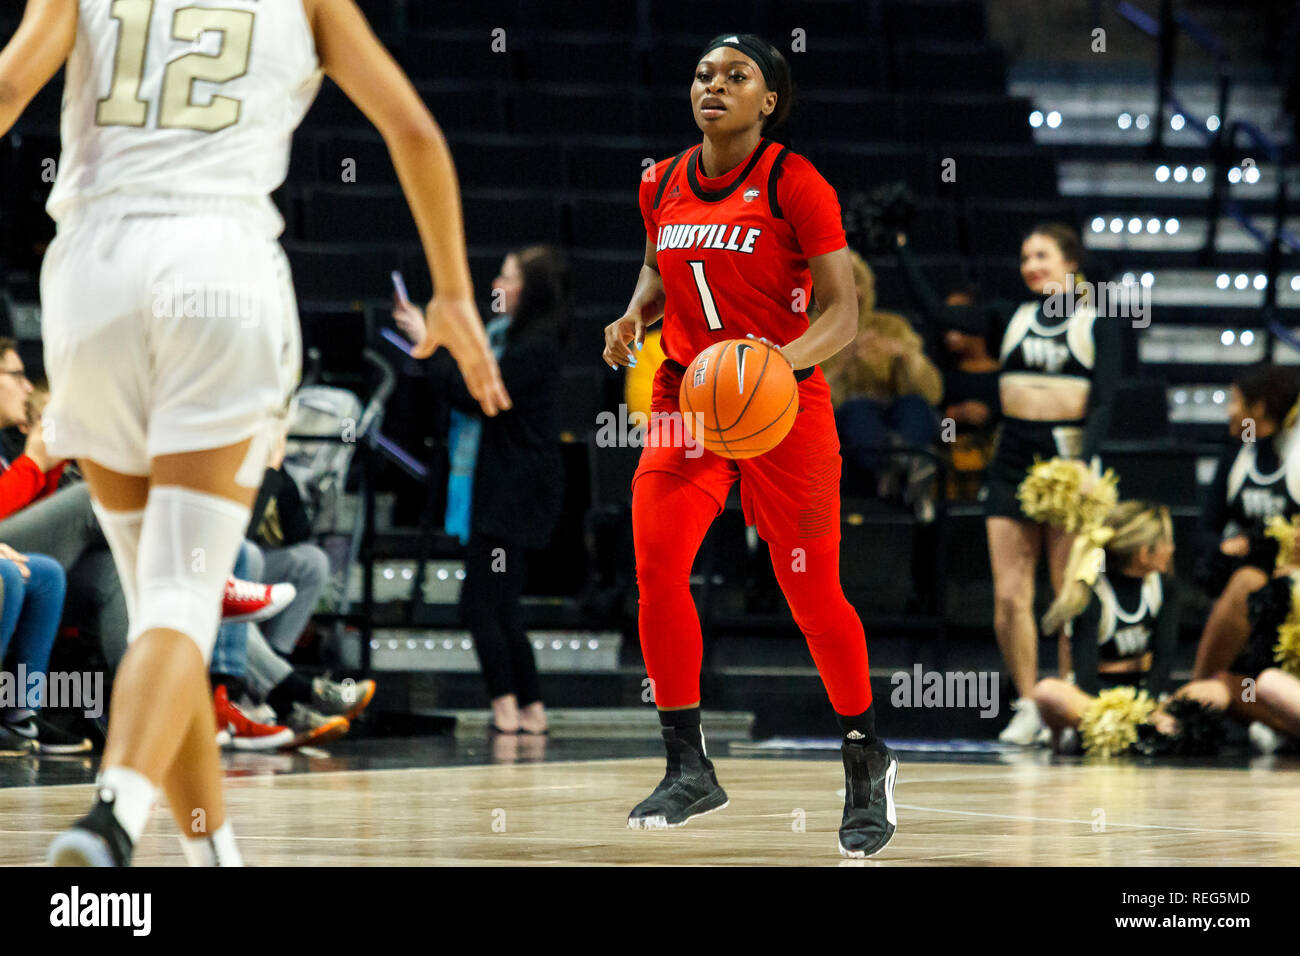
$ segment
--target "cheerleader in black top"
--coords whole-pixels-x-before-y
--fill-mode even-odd
[[[1288,463],[1287,448],[1292,443],[1291,412],[1300,394],[1300,381],[1293,370],[1263,364],[1244,371],[1231,388],[1228,409],[1231,438],[1220,461],[1199,524],[1200,551],[1196,573],[1197,585],[1215,601],[1202,633],[1193,670],[1194,679],[1206,679],[1225,669],[1244,646],[1250,628],[1247,611],[1248,596],[1265,585],[1274,571],[1278,545],[1263,534],[1266,521],[1275,517],[1290,518],[1300,512],[1300,467]]]
[[[996,449],[980,497],[984,501],[995,595],[994,624],[999,647],[1019,695],[1012,720],[999,736],[1003,742],[1032,745],[1045,729],[1032,696],[1038,677],[1038,634],[1033,615],[1035,572],[1041,553],[1046,549],[1053,588],[1060,592],[1073,537],[1059,528],[1030,520],[1021,509],[1016,490],[1036,459],[1067,458],[1083,462],[1095,455],[1110,426],[1112,397],[1120,374],[1119,330],[1115,319],[1099,317],[1085,293],[1080,268],[1082,248],[1075,230],[1058,223],[1034,227],[1021,244],[1021,275],[1034,298],[1022,304],[1010,318],[1002,338],[999,395],[1003,416]]]
[[[1075,749],[1066,741],[1078,738],[1064,731],[1075,729],[1086,707],[1102,690],[1124,685],[1145,688],[1154,699],[1167,687],[1178,630],[1178,602],[1169,573],[1174,547],[1168,508],[1140,501],[1118,503],[1100,527],[1075,537],[1065,575],[1065,583],[1042,623],[1044,634],[1069,629],[1075,684],[1056,678],[1043,679],[1034,687],[1033,700],[1044,722],[1053,730],[1061,750]]]

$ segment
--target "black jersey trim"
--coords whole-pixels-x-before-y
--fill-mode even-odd
[[[783,146],[774,160],[769,173],[767,191],[770,210],[775,219],[784,219],[779,203],[777,193],[777,184],[782,164],[790,151],[788,147]]]
[[[702,146],[695,147],[699,152],[688,162],[687,177],[691,190],[698,199],[705,202],[717,202],[727,199],[748,178],[768,148],[773,144],[764,138],[756,148],[745,168],[733,181],[729,186],[718,190],[708,190],[700,183],[698,168],[702,153]]]
[[[679,163],[690,151],[694,147],[690,147],[676,155],[666,170],[658,187],[653,203],[652,209],[658,209],[665,189],[672,176],[673,173]]]

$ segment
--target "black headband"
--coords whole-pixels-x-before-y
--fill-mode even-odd
[[[776,61],[769,44],[761,38],[753,34],[745,33],[721,34],[709,42],[701,53],[698,59],[702,61],[707,54],[720,47],[729,47],[737,49],[755,61],[761,72],[769,89],[775,90]]]

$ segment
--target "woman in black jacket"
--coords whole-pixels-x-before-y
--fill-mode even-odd
[[[435,391],[452,405],[451,460],[446,528],[466,543],[465,574],[460,603],[463,623],[472,634],[492,706],[494,732],[541,734],[548,728],[536,667],[521,613],[526,550],[546,547],[559,517],[562,495],[562,463],[558,445],[559,372],[570,317],[568,267],[559,251],[535,245],[506,256],[493,286],[493,319],[486,324],[514,407],[491,418],[485,417],[445,349],[434,355],[428,366]],[[423,335],[423,315],[409,304],[399,303],[393,315],[407,337]]]

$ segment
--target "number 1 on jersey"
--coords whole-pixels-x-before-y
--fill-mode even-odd
[[[715,300],[707,283],[704,270],[704,262],[700,260],[687,260],[693,274],[709,330],[721,330],[723,325],[720,319]]]
[[[173,19],[172,39],[196,43],[205,32],[219,32],[222,36],[220,51],[215,54],[190,52],[169,62],[163,74],[157,128],[217,132],[237,123],[242,105],[238,99],[214,94],[206,105],[193,102],[195,80],[219,84],[243,76],[248,70],[255,13],[247,11],[190,7],[177,10]],[[99,126],[146,126],[150,102],[140,97],[155,0],[114,0],[110,15],[119,22],[119,34],[109,95],[98,102],[96,120]]]

